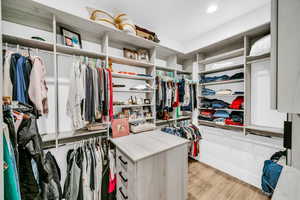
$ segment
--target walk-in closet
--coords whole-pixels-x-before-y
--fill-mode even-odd
[[[105,0],[101,1],[67,0],[0,0],[1,12],[1,64],[0,77],[1,111],[0,118],[2,135],[0,139],[0,199],[7,200],[266,200],[300,200],[300,114],[300,61],[298,53],[300,49],[299,0],[255,0],[249,1],[227,0],[202,0],[191,2],[180,0],[155,1],[147,2],[143,0],[137,1]]]

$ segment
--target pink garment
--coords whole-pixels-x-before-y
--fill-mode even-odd
[[[116,189],[117,178],[114,174],[112,178],[111,175],[109,181],[108,193],[110,193],[114,192],[115,188]]]
[[[41,58],[37,57],[33,57],[33,65],[32,70],[30,76],[30,80],[29,89],[28,91],[30,99],[34,104],[40,115],[41,114],[47,114],[48,112],[48,107],[47,94],[48,90],[45,79],[46,73],[46,68]]]
[[[16,119],[14,124],[15,126],[16,131],[18,131],[19,128],[23,120],[23,118],[24,114],[22,113],[18,114],[14,112],[12,113],[13,115]]]

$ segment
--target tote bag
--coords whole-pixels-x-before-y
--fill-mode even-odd
[[[128,136],[129,134],[129,123],[127,118],[123,118],[125,119],[113,119],[112,122],[112,137],[115,138],[124,136]]]

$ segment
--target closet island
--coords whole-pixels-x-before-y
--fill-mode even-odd
[[[188,161],[188,140],[156,130],[114,139],[111,140],[116,147],[117,159],[116,158],[117,178],[117,199],[144,200],[160,199],[171,200],[178,200],[187,199]]]

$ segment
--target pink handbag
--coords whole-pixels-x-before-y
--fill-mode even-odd
[[[112,122],[112,138],[115,138],[124,136],[128,136],[129,134],[129,123],[127,118],[123,118],[125,119],[113,119]]]

